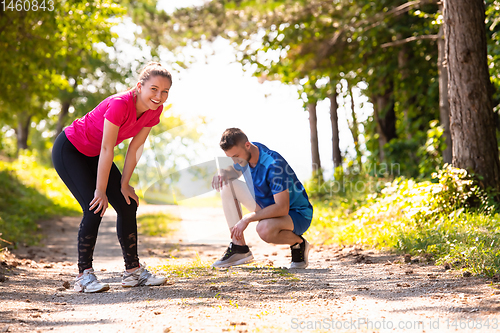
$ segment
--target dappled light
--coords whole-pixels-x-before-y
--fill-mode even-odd
[[[242,1],[238,0],[68,1],[7,1],[0,2],[0,129],[0,332],[34,331],[75,332],[296,332],[497,332],[499,328],[500,294],[500,0],[286,0]]]

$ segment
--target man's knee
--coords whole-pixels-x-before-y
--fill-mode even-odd
[[[273,237],[273,233],[274,231],[269,220],[262,220],[256,225],[256,230],[262,240],[268,243],[272,242]]]
[[[230,187],[229,184],[223,186],[220,192],[221,194],[221,199],[224,200],[234,200],[234,197]]]

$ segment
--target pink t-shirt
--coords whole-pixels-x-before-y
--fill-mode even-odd
[[[100,103],[95,109],[88,113],[83,117],[75,120],[72,124],[65,129],[65,133],[70,142],[83,154],[90,157],[99,155],[101,148],[104,124],[104,119],[108,120],[119,127],[117,140],[115,146],[124,140],[135,136],[143,127],[152,127],[156,125],[160,122],[160,116],[164,107],[160,105],[156,111],[150,109],[145,112],[137,119],[135,104],[134,90],[110,96]]]

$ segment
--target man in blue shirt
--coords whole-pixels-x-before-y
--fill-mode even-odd
[[[244,232],[250,222],[258,222],[256,230],[262,240],[269,243],[290,245],[292,254],[292,262],[290,268],[306,268],[308,264],[309,243],[301,236],[309,227],[312,219],[313,209],[305,190],[292,169],[280,154],[257,142],[249,142],[247,136],[238,128],[229,128],[223,133],[220,144],[227,157],[231,158],[233,163],[225,167],[219,165],[219,174],[214,177],[212,185],[217,191],[221,191],[224,213],[231,232],[232,241],[222,258],[216,261],[212,266],[221,268],[248,263],[253,260],[253,256],[245,241]],[[240,202],[251,212],[242,217]],[[243,174],[245,182],[236,179]]]

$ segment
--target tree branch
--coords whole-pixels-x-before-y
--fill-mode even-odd
[[[427,40],[425,39],[432,40],[436,40],[440,37],[437,35],[423,35],[419,36],[413,36],[405,39],[399,40],[392,42],[385,43],[380,46],[383,48],[391,47],[393,46],[397,46],[418,40]]]
[[[367,27],[367,30],[371,29],[381,24],[382,20],[392,15],[397,16],[409,11],[414,7],[430,4],[437,4],[440,2],[437,0],[418,0],[414,1],[411,1],[394,8],[386,13],[381,13],[380,16],[375,16],[376,20],[377,21],[371,24],[371,25]]]

